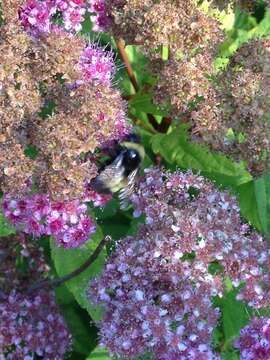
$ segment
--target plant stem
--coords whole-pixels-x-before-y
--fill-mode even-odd
[[[96,260],[100,253],[103,248],[110,239],[110,236],[105,236],[98,245],[95,250],[85,262],[77,269],[68,274],[58,278],[46,280],[43,280],[32,285],[27,291],[28,294],[32,293],[32,292],[44,287],[48,287],[51,288],[56,287],[70,280],[79,275],[89,267]]]
[[[119,51],[120,56],[126,67],[127,72],[130,80],[135,90],[135,92],[138,92],[139,90],[139,86],[136,79],[135,75],[132,68],[125,50],[125,44],[124,40],[120,38],[120,39],[116,41],[117,47]]]

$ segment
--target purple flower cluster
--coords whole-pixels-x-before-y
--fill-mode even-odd
[[[202,177],[196,176],[189,172],[185,173],[177,172],[172,174],[149,168],[146,172],[146,180],[141,182],[138,193],[133,195],[132,201],[135,209],[134,215],[138,216],[143,212],[146,216],[146,221],[149,231],[161,232],[173,243],[180,259],[186,254],[195,253],[196,257],[193,262],[197,269],[194,281],[199,277],[206,280],[213,279],[212,292],[219,295],[223,292],[222,282],[220,276],[209,277],[208,268],[210,264],[219,264],[222,274],[228,276],[236,287],[245,281],[245,286],[238,295],[238,299],[247,301],[250,306],[256,308],[268,306],[270,298],[270,272],[264,270],[269,268],[270,262],[270,250],[267,241],[258,233],[252,230],[248,224],[243,223],[240,214],[240,209],[235,198],[228,193],[218,190],[212,183],[208,182]]]
[[[1,359],[13,360],[18,359],[30,360],[37,356],[41,357],[45,360],[62,360],[66,352],[70,349],[71,343],[71,337],[63,318],[59,312],[52,293],[41,290],[32,297],[23,295],[13,290],[9,295],[6,301],[0,302],[0,311],[1,315],[0,326],[0,349]]]
[[[116,66],[115,66],[113,53],[97,46],[93,44],[89,44],[85,49],[80,59],[79,64],[79,68],[83,75],[83,81],[88,82],[110,86],[111,85],[111,81],[116,71]]]
[[[66,248],[74,248],[79,246],[89,239],[96,229],[94,222],[87,214],[87,206],[76,200],[67,202],[52,202],[47,195],[34,194],[29,196],[14,198],[7,195],[2,202],[2,206],[4,214],[18,230],[38,237],[42,235],[53,235],[57,244]]]
[[[89,11],[94,14],[91,16],[91,20],[93,23],[93,31],[95,31],[99,32],[108,30],[108,29],[110,25],[110,19],[107,13],[106,0],[90,0],[90,4]]]
[[[260,318],[254,317],[248,325],[241,330],[239,339],[235,343],[235,347],[239,349],[240,353],[240,360],[266,360],[270,359],[270,318]]]
[[[19,16],[21,23],[25,29],[29,31],[33,34],[45,33],[49,33],[52,29],[53,25],[52,18],[57,12],[61,12],[65,29],[75,31],[77,32],[81,30],[82,26],[81,24],[84,20],[84,16],[86,11],[86,4],[84,0],[43,0],[45,1],[37,0],[28,0],[21,8],[19,12]]]
[[[103,31],[107,30],[110,24],[110,19],[107,14],[105,0],[32,0],[28,0],[21,8],[19,12],[19,16],[22,24],[25,28],[33,34],[44,33],[50,32],[54,22],[52,20],[53,16],[60,12],[62,16],[64,26],[66,30],[78,32],[82,29],[82,24],[85,19],[86,12],[89,12],[93,25],[93,31]]]
[[[100,278],[94,280],[90,285],[89,298],[95,302],[103,303],[105,307],[105,315],[100,324],[101,344],[107,347],[112,354],[130,359],[148,352],[154,353],[154,360],[215,359],[219,357],[211,351],[211,336],[218,319],[219,313],[213,306],[211,300],[213,296],[222,296],[224,289],[223,278],[228,275],[234,285],[245,284],[238,297],[247,301],[249,305],[258,308],[269,304],[269,287],[270,281],[269,270],[270,252],[265,241],[247,225],[242,224],[238,206],[234,197],[225,192],[220,191],[201,177],[188,173],[177,172],[172,174],[156,169],[147,169],[145,178],[139,185],[138,192],[133,195],[132,200],[135,210],[134,215],[138,216],[143,213],[146,217],[146,224],[141,226],[136,236],[130,236],[122,240],[109,260]]]

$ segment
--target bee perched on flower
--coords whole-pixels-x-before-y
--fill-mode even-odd
[[[133,193],[135,186],[141,163],[145,155],[145,151],[143,147],[140,143],[139,137],[135,134],[128,134],[122,143],[117,143],[114,149],[113,148],[114,155],[109,164],[102,169],[99,174],[91,183],[91,187],[96,191],[103,194],[111,194],[119,191],[119,196],[122,209],[126,207],[128,197]]]

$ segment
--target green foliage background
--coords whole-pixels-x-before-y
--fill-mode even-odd
[[[166,133],[158,133],[149,121],[149,113],[160,123],[162,117],[167,115],[166,109],[161,109],[152,103],[151,89],[156,80],[148,70],[148,61],[137,47],[128,45],[126,50],[140,88],[136,94],[124,67],[121,67],[116,76],[117,86],[121,89],[124,96],[134,95],[128,105],[131,119],[140,119],[136,130],[141,135],[147,154],[143,167],[151,166],[156,155],[160,155],[164,166],[169,169],[191,169],[195,172],[199,172],[215,182],[219,187],[225,187],[238,197],[243,218],[268,238],[270,233],[270,173],[266,173],[255,180],[248,171],[244,163],[237,163],[222,154],[211,152],[207,147],[192,143],[187,138],[188,125],[171,125]],[[104,264],[106,256],[113,248],[113,241],[108,248],[101,253],[93,265],[79,276],[56,289],[57,299],[73,335],[74,346],[70,359],[83,360],[104,360],[110,358],[106,350],[97,347],[97,329],[93,322],[102,319],[102,309],[89,303],[86,294],[89,280],[99,274]],[[79,267],[89,256],[103,237],[109,234],[114,242],[122,237],[135,232],[139,223],[144,218],[136,219],[132,218],[132,210],[120,211],[118,202],[115,198],[103,209],[91,209],[97,220],[98,228],[97,233],[81,249],[64,250],[55,246],[53,239],[50,240],[50,248],[46,246],[47,255],[51,260],[56,275],[62,276]],[[234,14],[219,13],[214,15],[221,19],[227,36],[215,61],[216,71],[222,71],[228,62],[229,57],[234,53],[241,44],[253,38],[264,37],[270,37],[270,11],[263,13],[260,7],[254,17],[239,11]],[[234,340],[239,334],[240,329],[247,324],[250,317],[255,314],[241,302],[236,300],[237,290],[232,288],[230,281],[226,280],[227,291],[223,299],[213,299],[214,304],[221,309],[221,319],[213,338],[213,346],[222,353],[223,358],[227,360],[237,360],[239,356],[232,346]],[[14,229],[9,225],[4,217],[0,213],[0,236],[7,236],[14,233]],[[121,62],[114,40],[106,34],[99,36],[99,43],[109,43],[115,53],[117,64]],[[86,20],[82,33],[86,38],[95,40],[96,36],[91,30],[91,24]],[[30,157],[35,155],[35,149],[27,149]],[[204,0],[201,6],[208,10],[208,2]],[[148,354],[145,359],[149,358]]]

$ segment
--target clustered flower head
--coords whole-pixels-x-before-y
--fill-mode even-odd
[[[25,234],[21,233],[17,235],[11,235],[7,237],[0,237],[0,255],[1,259],[0,268],[0,290],[5,294],[11,293],[10,292],[15,289],[26,290],[29,286],[29,281],[34,282],[47,275],[50,269],[45,260],[43,249],[38,246],[37,242],[27,238]],[[23,263],[23,271],[19,266]]]
[[[71,336],[56,303],[52,292],[43,289],[32,292],[29,291],[30,284],[40,281],[41,278],[47,277],[50,269],[46,263],[42,248],[37,243],[21,233],[18,235],[12,235],[0,238],[0,254],[1,258],[0,269],[0,288],[1,292],[0,307],[0,349],[1,359],[6,359],[13,360],[18,359],[31,360],[38,356],[48,360],[62,360],[65,353],[69,351],[71,347]]]
[[[82,28],[82,24],[84,20],[87,7],[85,0],[27,0],[19,10],[19,15],[21,23],[27,31],[36,36],[40,35],[40,33],[49,33],[53,27],[53,17],[61,14],[65,30],[70,30],[74,32],[79,32]]]
[[[236,199],[226,192],[222,192],[201,177],[188,173],[178,172],[171,174],[158,169],[147,169],[146,178],[140,182],[138,190],[131,198],[135,211],[134,216],[145,215],[145,225],[140,227],[137,235],[122,239],[109,259],[101,277],[90,283],[89,300],[104,303],[105,315],[100,324],[101,344],[107,347],[112,354],[130,359],[147,352],[153,353],[154,359],[214,359],[219,357],[212,353],[210,345],[212,332],[217,323],[219,312],[213,306],[211,300],[213,296],[223,296],[223,278],[228,275],[234,285],[245,284],[239,293],[238,298],[247,302],[252,307],[259,308],[269,305],[269,285],[270,275],[268,269],[270,251],[265,240],[247,225],[242,223]]]
[[[31,360],[38,356],[42,357],[45,360],[62,360],[66,352],[70,349],[71,343],[71,336],[55,302],[54,297],[52,293],[44,290],[40,290],[33,295],[28,296],[12,290],[5,301],[0,302],[0,310],[1,314],[0,327],[0,351],[2,358],[10,360],[19,359]]]
[[[169,46],[171,52],[184,53],[193,49],[195,45],[199,49],[205,47],[219,37],[219,30],[217,26],[217,22],[206,15],[197,8],[193,1],[169,0],[160,1],[148,0],[143,1],[131,0],[127,0],[121,1],[117,0],[115,1],[107,1],[107,11],[108,15],[111,19],[111,31],[117,37],[122,37],[130,44],[142,45],[142,49],[154,58],[161,53],[156,51],[159,46]]]
[[[33,176],[40,191],[49,194],[51,199],[72,200],[83,197],[86,183],[97,175],[97,168],[93,162],[86,160],[88,153],[112,141],[121,139],[131,130],[126,120],[126,105],[122,100],[120,92],[112,86],[112,79],[116,70],[112,52],[86,42],[75,35],[67,32],[59,26],[51,24],[49,32],[36,31],[33,37],[22,30],[12,1],[6,0],[3,6],[4,16],[12,8],[14,19],[7,17],[8,21],[0,29],[3,34],[0,41],[1,62],[0,73],[0,185],[3,192],[14,194],[20,192],[27,180]],[[45,6],[45,2],[30,1],[20,13],[20,21],[26,16],[28,22],[36,28],[39,23],[41,27],[45,17],[35,9],[35,5]],[[39,154],[34,160],[26,157],[25,148],[34,145]],[[44,118],[41,114],[48,106],[53,106],[54,110]],[[69,6],[82,6],[82,1],[70,1]],[[67,2],[56,2],[64,8]],[[16,2],[18,10],[21,3]],[[36,15],[35,21],[31,18]]]
[[[107,31],[111,23],[111,20],[109,15],[108,14],[106,0],[89,0],[89,11],[92,15],[91,16],[91,20],[93,24],[93,31],[97,31],[98,32],[103,31]],[[112,1],[116,2],[115,0]]]
[[[261,360],[265,360],[270,358],[270,318],[258,318],[256,317],[251,320],[249,324],[242,329],[241,330],[239,339],[236,340],[235,345],[236,348],[239,349],[240,355],[240,360],[251,360],[256,359]]]
[[[213,64],[214,53],[211,54],[211,50],[207,51],[194,55],[196,56],[187,57],[180,59],[173,57],[160,68],[153,69],[158,75],[158,80],[155,88],[154,101],[159,105],[170,105],[170,115],[180,117],[189,113],[191,108],[195,106],[197,102],[200,102],[203,98],[208,96],[209,88],[211,84],[209,76],[214,73]]]
[[[270,152],[270,127],[269,120],[270,104],[269,100],[270,78],[270,44],[269,40],[254,40],[246,44],[242,45],[231,59],[228,68],[221,74],[217,78],[213,85],[209,90],[208,96],[192,114],[193,123],[202,140],[208,143],[213,149],[222,151],[233,157],[236,160],[245,160],[251,172],[256,175],[261,173],[269,168]]]
[[[50,201],[48,195],[35,194],[27,196],[15,198],[7,195],[2,202],[3,213],[10,221],[14,225],[18,231],[37,237],[44,235],[53,235],[57,244],[66,248],[73,248],[81,245],[90,238],[96,229],[94,222],[87,214],[87,204],[81,204],[76,200],[68,202],[60,201],[56,202]]]

